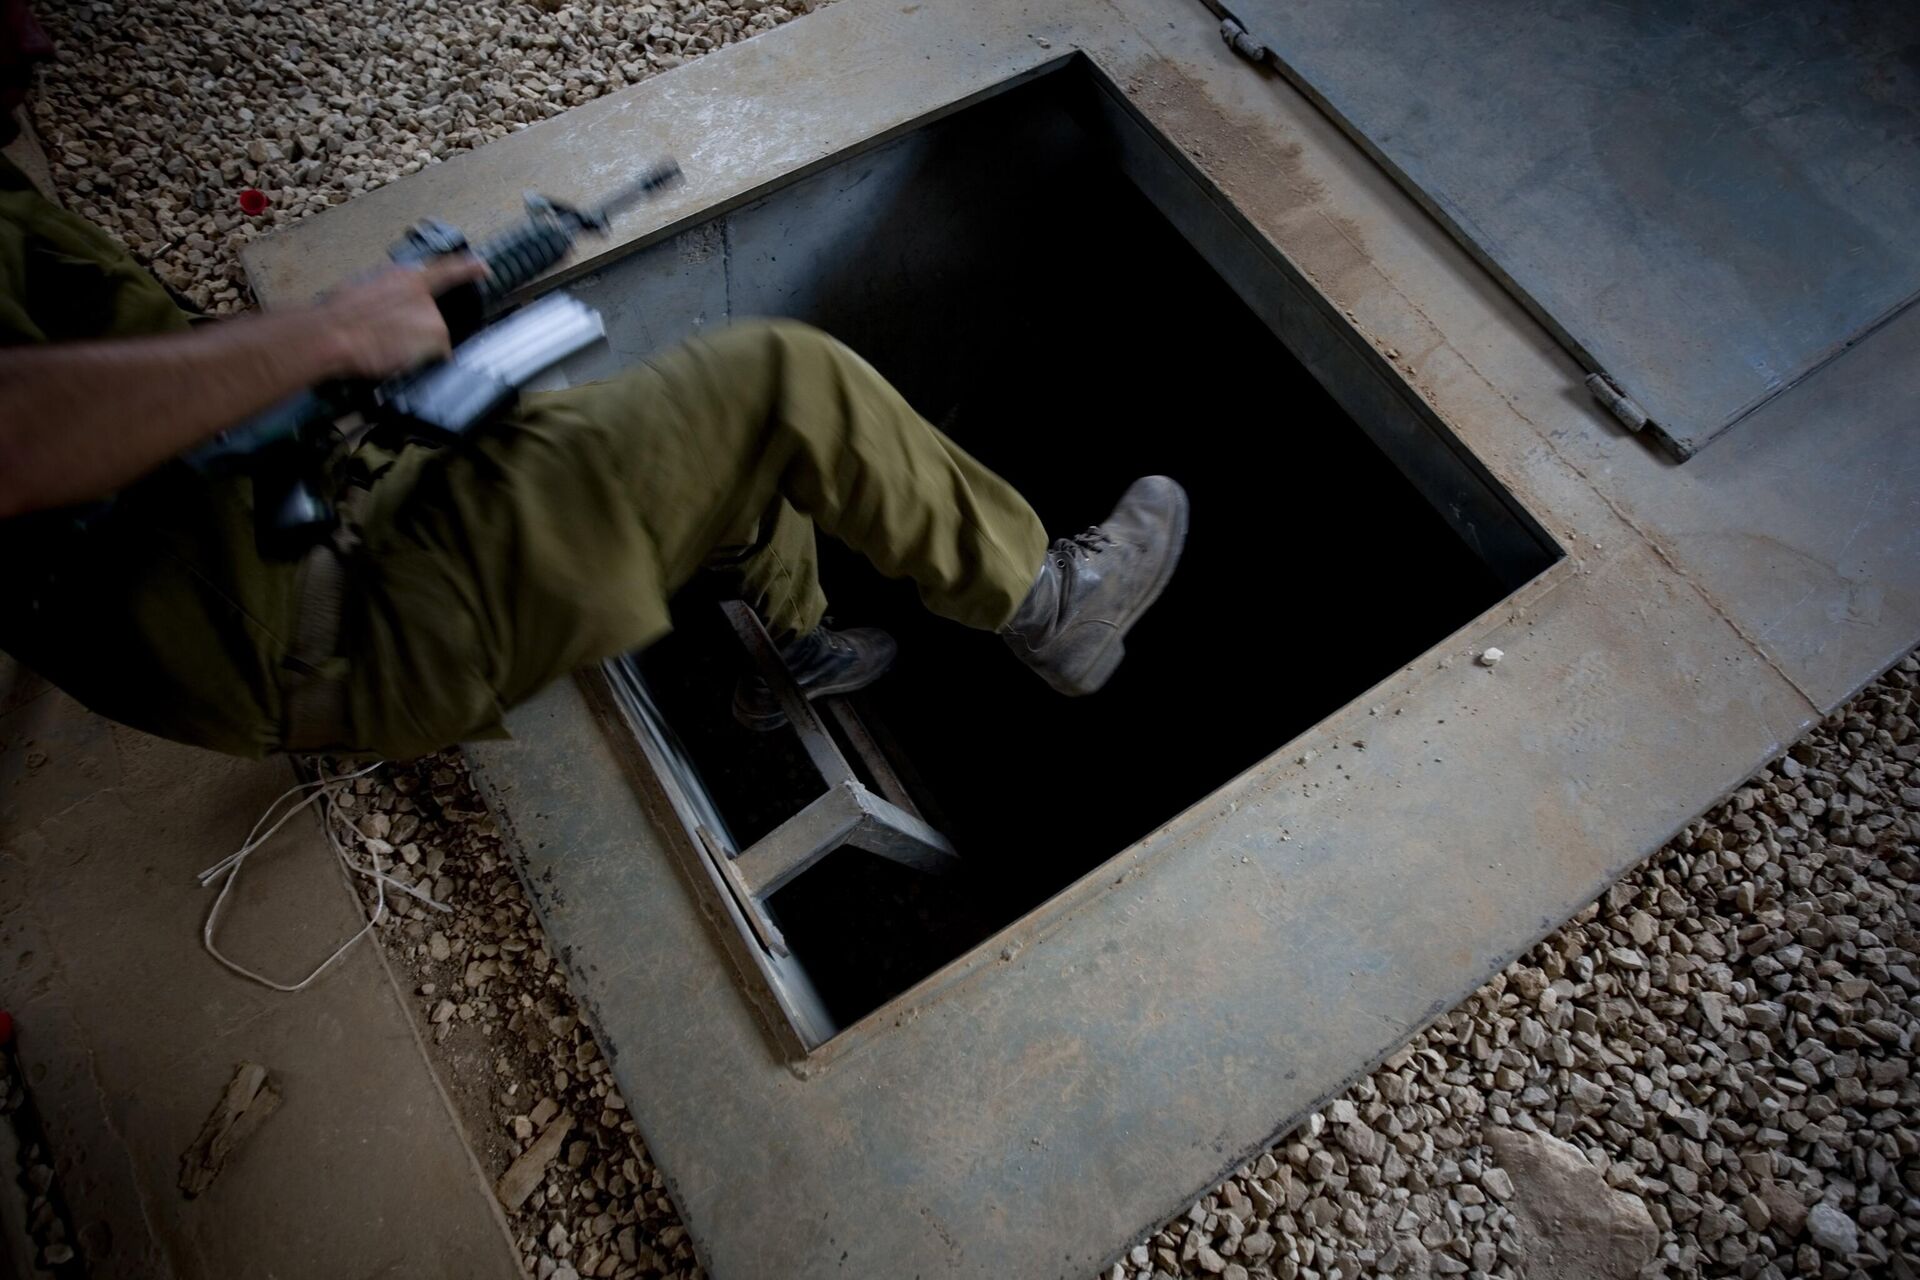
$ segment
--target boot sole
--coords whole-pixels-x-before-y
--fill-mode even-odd
[[[1123,623],[1114,626],[1111,638],[1071,680],[1064,673],[1057,679],[1041,671],[1042,678],[1058,692],[1071,697],[1086,696],[1098,691],[1109,681],[1125,656],[1125,636],[1145,613],[1157,602],[1169,583],[1183,555],[1190,517],[1190,500],[1182,488],[1169,541],[1170,549],[1161,570],[1148,590]]]

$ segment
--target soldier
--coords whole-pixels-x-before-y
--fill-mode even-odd
[[[470,258],[386,271],[307,306],[196,325],[110,237],[44,199],[8,164],[0,180],[0,646],[100,713],[156,734],[237,754],[324,750],[406,757],[498,730],[503,711],[578,665],[653,642],[669,629],[669,597],[705,565],[736,573],[809,697],[852,691],[881,677],[896,649],[883,631],[824,629],[815,531],[838,539],[888,575],[912,579],[928,609],[965,626],[1001,632],[1019,658],[1065,695],[1092,693],[1113,674],[1130,628],[1163,590],[1184,544],[1188,500],[1174,481],[1153,476],[1131,485],[1103,526],[1051,542],[1022,496],[920,417],[869,363],[824,333],[790,321],[746,324],[685,342],[606,382],[535,395],[457,448],[360,449],[340,461],[335,479],[350,517],[341,536],[299,561],[266,560],[256,552],[248,480],[206,476],[173,459],[299,389],[332,378],[384,378],[449,350],[435,294],[484,270]],[[764,685],[742,685],[734,713],[761,729],[783,720]],[[31,51],[15,29],[0,77],[15,81]]]

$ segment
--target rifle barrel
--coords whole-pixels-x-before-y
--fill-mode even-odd
[[[679,181],[684,174],[674,158],[668,157],[654,164],[627,185],[619,189],[596,209],[596,217],[604,221]]]

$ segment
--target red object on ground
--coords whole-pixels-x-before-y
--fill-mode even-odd
[[[0,1009],[0,1048],[10,1044],[13,1034],[13,1020],[11,1014]]]
[[[241,211],[248,216],[257,216],[265,212],[272,203],[269,197],[257,189],[247,188],[239,192],[238,201]]]

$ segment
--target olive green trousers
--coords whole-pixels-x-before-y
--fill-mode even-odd
[[[826,608],[817,573],[816,530],[838,539],[889,576],[913,580],[929,610],[975,629],[1008,622],[1035,578],[1048,545],[1041,523],[1018,493],[923,420],[875,369],[832,337],[795,322],[752,322],[693,338],[606,382],[529,396],[509,417],[451,448],[362,449],[342,461],[337,478],[353,517],[337,569],[338,635],[316,661],[300,642],[312,565],[263,560],[253,546],[250,484],[242,477],[206,477],[175,463],[129,487],[84,534],[56,516],[0,524],[0,646],[99,712],[161,735],[239,754],[324,749],[407,757],[499,730],[504,711],[575,667],[653,642],[670,629],[669,597],[704,567],[733,572],[776,633],[811,630]],[[118,246],[0,169],[0,343],[175,331],[185,318]],[[332,709],[320,731],[291,713],[289,694],[320,684]]]
[[[1011,618],[1036,577],[1048,544],[1042,524],[1018,493],[922,419],[870,365],[838,341],[796,322],[756,322],[690,340],[609,381],[530,396],[511,417],[457,448],[406,451],[372,476],[360,522],[361,546],[350,556],[341,648],[347,660],[346,742],[288,742],[297,749],[333,746],[413,754],[497,724],[501,712],[582,663],[646,645],[669,630],[669,597],[704,567],[735,573],[775,634],[810,631],[827,607],[818,578],[816,530],[842,542],[888,577],[911,579],[930,611],[970,627],[995,630]]]

